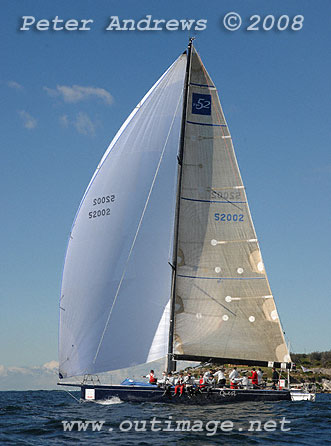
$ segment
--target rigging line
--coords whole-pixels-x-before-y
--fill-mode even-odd
[[[236,313],[235,313],[228,308],[224,305],[217,301],[217,299],[216,299],[210,295],[205,291],[197,285],[195,284],[194,286],[200,291],[215,302],[220,306],[227,310],[227,311],[231,313],[235,316],[236,316]]]
[[[129,261],[131,257],[142,223],[155,183],[161,164],[168,141],[171,132],[173,127],[174,122],[180,102],[181,102],[182,94],[179,97],[178,101],[173,117],[160,157],[148,195],[145,204],[134,238],[127,258],[121,278],[117,289],[115,295],[112,305],[110,309],[106,323],[99,342],[93,361],[95,363],[101,347],[110,319],[112,313],[119,294],[120,289],[125,276]]]
[[[78,399],[73,395],[68,390],[64,388],[65,389],[61,389],[63,390],[67,393],[79,403],[82,404],[80,403],[85,402],[84,400],[80,399],[80,400]],[[58,373],[54,371],[54,373],[58,378]],[[74,377],[75,379],[77,378],[75,377]],[[58,384],[61,385],[61,383]],[[78,382],[77,379],[76,381]]]
[[[77,399],[75,396],[70,393],[71,392],[65,389],[62,389],[67,393],[73,398],[80,404],[84,403],[82,402],[86,402],[86,401],[81,399]]]
[[[211,189],[212,193],[213,192],[219,197],[225,200],[229,203],[233,205],[235,207],[241,211],[243,211],[240,207],[235,205],[234,203],[228,200],[212,188]]]

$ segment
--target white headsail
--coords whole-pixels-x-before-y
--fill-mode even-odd
[[[171,268],[169,264],[169,250],[172,245],[177,169],[177,159],[182,111],[182,97],[187,58],[184,54],[170,67],[133,111],[112,142],[101,161],[85,193],[71,231],[64,268],[60,307],[59,372],[62,377],[103,372],[146,362],[153,339],[171,292]]]

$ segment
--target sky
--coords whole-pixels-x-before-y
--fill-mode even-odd
[[[106,31],[111,16],[138,21],[150,14],[153,19],[207,19],[206,29],[195,33],[195,45],[218,90],[225,115],[229,125],[270,283],[287,337],[293,352],[329,351],[331,338],[330,207],[331,152],[330,148],[331,6],[329,0],[268,0],[153,1],[69,0],[64,1],[36,0],[3,0],[1,4],[0,51],[1,62],[0,73],[1,226],[0,303],[0,389],[15,388],[15,380],[21,388],[34,388],[38,379],[44,389],[56,382],[58,327],[58,306],[64,257],[70,228],[83,193],[98,163],[116,132],[134,107],[170,64],[185,50],[190,33],[186,31]],[[23,16],[32,16],[37,21],[43,19],[93,19],[90,31],[21,30]],[[295,15],[304,15],[302,30],[262,30],[263,19],[268,15],[289,16],[291,24]],[[224,29],[223,18],[228,12],[237,12],[242,18],[242,26],[237,32]],[[260,15],[259,31],[247,31],[252,15]]]

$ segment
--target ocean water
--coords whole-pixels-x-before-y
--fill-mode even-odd
[[[0,392],[0,446],[13,445],[104,445],[113,444],[126,446],[135,445],[151,445],[155,446],[176,445],[180,446],[243,445],[331,445],[331,395],[318,394],[315,403],[307,402],[276,402],[242,403],[203,407],[144,403],[125,403],[115,399],[98,403],[94,402],[79,403],[75,398],[79,398],[79,392],[52,391]]]

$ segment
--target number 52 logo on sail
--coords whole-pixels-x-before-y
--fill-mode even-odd
[[[212,115],[211,114],[211,95],[193,93],[192,98],[192,114]]]

